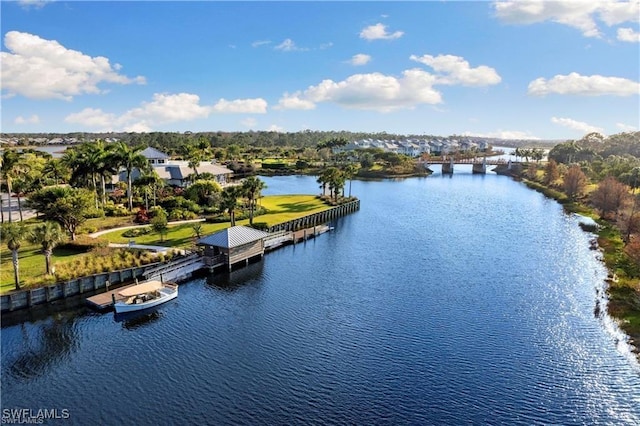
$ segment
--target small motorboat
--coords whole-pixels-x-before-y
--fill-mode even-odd
[[[149,281],[129,287],[128,287],[117,293],[122,299],[114,301],[114,308],[116,313],[121,313],[139,311],[157,306],[178,297],[178,285],[171,283],[164,283],[160,281]]]

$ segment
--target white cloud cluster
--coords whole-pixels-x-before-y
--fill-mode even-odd
[[[597,96],[602,95],[625,96],[636,95],[640,93],[640,83],[627,79],[616,77],[607,77],[599,75],[583,76],[574,72],[567,75],[557,75],[550,79],[539,78],[531,82],[528,87],[528,94],[536,96],[544,96],[550,94]]]
[[[581,134],[585,134],[595,132],[603,134],[604,129],[589,124],[584,122],[579,121],[569,118],[564,118],[552,117],[551,120],[552,123],[575,130]]]
[[[299,91],[291,95],[286,94],[280,101],[279,108],[284,109],[311,109],[319,102],[331,102],[350,109],[373,110],[384,112],[405,108],[411,108],[419,104],[436,104],[442,101],[440,93],[432,87],[435,82],[434,76],[422,70],[412,69],[403,72],[400,78],[379,73],[355,74],[342,81],[337,82],[327,79],[315,86],[311,86],[303,92]]]
[[[349,61],[350,64],[356,66],[360,66],[365,65],[371,61],[371,56],[366,54],[355,54]]]
[[[36,99],[57,99],[70,100],[75,96],[83,94],[94,94],[105,93],[97,86],[102,83],[130,84],[132,83],[145,84],[145,77],[130,78],[119,73],[120,65],[116,64],[112,66],[106,57],[91,57],[80,52],[66,48],[56,41],[43,39],[29,33],[10,31],[5,36],[5,45],[10,52],[0,52],[2,67],[2,90],[6,96],[20,95]]]
[[[274,47],[274,49],[279,50],[286,52],[297,51],[305,51],[309,50],[306,48],[302,48],[297,46],[294,41],[288,38],[278,45]]]
[[[442,102],[442,95],[434,86],[443,85],[485,86],[499,83],[501,79],[494,69],[483,65],[473,69],[464,58],[450,55],[440,55],[436,57],[425,55],[421,57],[413,55],[409,59],[431,66],[439,74],[433,74],[424,70],[416,68],[403,71],[401,78],[380,73],[354,74],[342,81],[337,82],[327,79],[302,91],[297,91],[291,94],[285,92],[276,109],[290,109],[307,110],[314,109],[318,102],[331,102],[350,109],[371,110],[386,112],[402,109],[410,109],[422,104],[437,104]]]
[[[260,98],[254,99],[241,99],[229,101],[221,99],[214,105],[201,105],[199,95],[184,93],[177,94],[154,94],[152,101],[142,103],[140,107],[129,110],[120,115],[105,112],[100,109],[87,108],[77,113],[71,114],[64,119],[66,123],[79,124],[85,127],[106,131],[141,131],[148,132],[160,125],[168,123],[185,121],[206,118],[213,113],[266,113],[267,105],[266,101]]]
[[[400,31],[396,31],[392,33],[387,32],[387,29],[385,25],[381,23],[377,23],[377,24],[369,26],[360,31],[360,38],[367,40],[390,40],[397,39],[403,36],[404,32]]]
[[[619,1],[615,0],[556,0],[552,1],[542,0],[504,0],[494,2],[493,7],[498,18],[505,22],[512,24],[530,24],[550,21],[570,26],[579,30],[587,37],[600,37],[602,33],[598,27],[598,20],[609,26],[618,25],[625,22],[640,22],[640,0]]]
[[[621,41],[628,42],[636,43],[640,42],[640,32],[636,32],[631,28],[619,28],[617,31],[617,39]]]
[[[14,121],[15,124],[20,124],[18,125],[27,124],[36,124],[40,122],[39,116],[34,114],[32,116],[25,118],[21,116],[16,117]]]
[[[424,55],[420,57],[415,55],[411,55],[410,59],[429,66],[439,74],[438,79],[438,83],[448,85],[481,86],[492,85],[500,83],[501,78],[493,68],[482,65],[475,68],[471,68],[469,62],[458,56],[450,55],[439,55],[435,57],[431,55]]]

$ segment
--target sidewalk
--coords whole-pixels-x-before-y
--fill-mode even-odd
[[[95,232],[87,235],[92,238],[96,238],[100,236],[108,233],[130,229],[143,227],[147,227],[152,226],[149,224],[142,224],[138,225],[134,225],[108,229]],[[187,223],[192,223],[203,222],[206,220],[202,218],[203,219],[195,219],[178,221],[168,222],[168,225],[175,225]]]

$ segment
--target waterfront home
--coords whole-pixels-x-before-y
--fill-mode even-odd
[[[188,177],[196,173],[187,161],[173,160],[166,154],[152,147],[147,147],[140,153],[146,157],[149,163],[158,176],[168,184],[174,186],[184,187],[188,185]],[[214,176],[214,180],[223,186],[228,184],[233,174],[233,171],[213,161],[204,161],[195,167],[199,173],[209,173]],[[126,171],[122,170],[116,175],[112,177],[112,183],[127,182]],[[132,180],[137,179],[141,173],[137,168],[132,171]]]

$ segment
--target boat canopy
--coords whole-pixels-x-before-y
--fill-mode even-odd
[[[151,292],[159,290],[163,287],[163,283],[159,281],[149,281],[144,283],[136,285],[126,288],[119,292],[120,295],[124,297],[129,297],[137,295]]]

